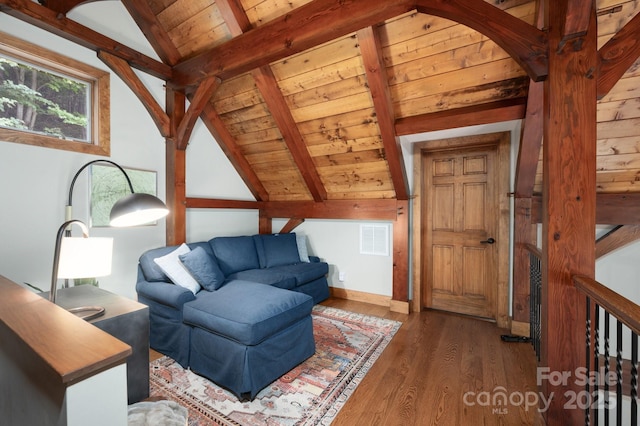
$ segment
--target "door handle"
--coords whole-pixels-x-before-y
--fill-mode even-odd
[[[493,244],[495,243],[495,239],[492,237],[491,237],[486,240],[480,241],[480,243],[487,244]]]

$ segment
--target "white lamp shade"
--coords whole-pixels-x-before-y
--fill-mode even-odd
[[[61,243],[57,278],[89,278],[105,276],[111,273],[113,238],[101,238],[63,237]]]

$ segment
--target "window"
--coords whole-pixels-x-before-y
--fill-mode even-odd
[[[110,155],[110,132],[109,73],[87,65],[0,32],[0,141],[20,143],[101,155]]]

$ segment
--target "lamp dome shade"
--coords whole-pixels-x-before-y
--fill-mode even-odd
[[[170,212],[165,204],[159,199],[152,195],[144,193],[132,193],[117,201],[112,208],[110,214],[110,225],[116,227],[124,227],[141,225],[155,221],[164,217]]]

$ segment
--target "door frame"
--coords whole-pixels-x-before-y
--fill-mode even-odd
[[[498,277],[495,310],[495,316],[498,327],[510,329],[509,304],[509,288],[510,206],[510,157],[511,131],[493,133],[420,142],[413,144],[413,186],[414,190],[412,210],[412,262],[413,266],[412,287],[412,311],[417,312],[422,310],[422,301],[423,281],[422,277],[423,263],[421,234],[423,225],[422,221],[423,191],[424,174],[422,158],[425,153],[456,149],[461,149],[493,145],[497,147],[498,183],[498,203],[497,210],[499,214],[496,238],[496,247],[498,259]]]

